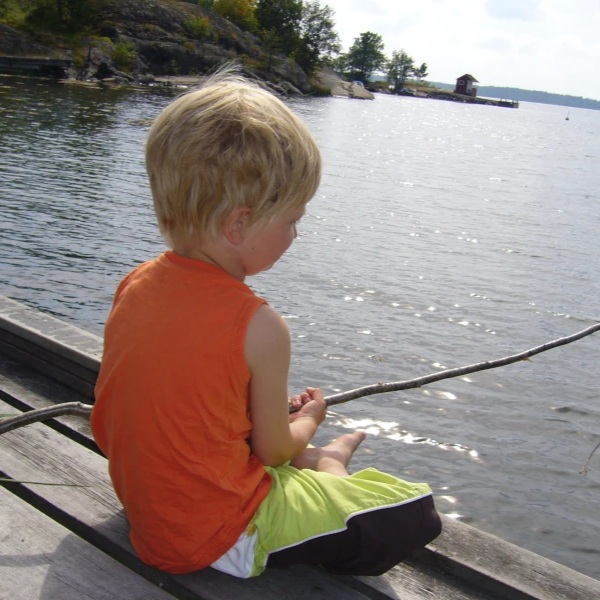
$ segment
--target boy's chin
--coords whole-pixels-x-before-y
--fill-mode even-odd
[[[259,268],[259,269],[246,272],[246,276],[254,276],[267,271],[271,269],[274,265],[276,263],[272,263],[272,264]]]
[[[260,273],[265,272],[271,269],[275,264],[276,263],[272,263],[262,268],[258,271],[257,270],[257,274]]]

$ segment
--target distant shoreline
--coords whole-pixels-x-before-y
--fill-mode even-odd
[[[520,101],[556,105],[572,108],[582,108],[596,110],[600,110],[600,101],[588,98],[568,95],[564,95],[542,91],[528,90],[517,88],[493,86],[477,86],[478,96],[496,98],[509,98]],[[429,82],[434,86],[440,89],[453,90],[454,84],[438,82]]]
[[[409,85],[405,87],[400,95],[420,98],[456,102],[461,103],[513,108],[519,108],[519,101],[512,98],[491,98],[458,94],[450,90],[433,87],[428,88],[420,86],[414,89]]]

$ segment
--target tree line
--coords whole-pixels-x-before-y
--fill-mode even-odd
[[[354,41],[347,54],[340,55],[334,62],[338,70],[351,78],[365,82],[369,81],[373,74],[377,71],[385,72],[390,86],[390,90],[396,93],[401,92],[407,80],[415,78],[421,82],[428,74],[428,68],[425,62],[418,67],[413,58],[403,50],[392,52],[392,56],[389,60],[384,53],[384,43],[381,35],[371,32],[366,32],[360,34]]]
[[[0,22],[26,29],[71,34],[89,30],[102,20],[102,2],[98,0],[0,0]]]
[[[197,0],[199,5],[231,20],[239,26],[255,33],[261,37],[270,54],[277,51],[291,57],[309,74],[321,66],[330,66],[351,79],[367,83],[376,71],[385,72],[392,91],[400,92],[408,79],[415,78],[421,81],[428,75],[426,62],[419,65],[403,50],[393,52],[389,60],[384,53],[384,43],[381,35],[371,32],[360,33],[347,53],[342,53],[339,36],[335,30],[334,12],[328,5],[321,5],[320,0]]]
[[[385,72],[391,91],[399,93],[408,79],[415,78],[421,80],[427,76],[427,66],[424,62],[419,66],[404,50],[393,51],[391,58],[386,57],[381,35],[367,31],[357,37],[347,53],[342,53],[339,35],[335,30],[334,11],[319,0],[183,0],[198,7],[199,11],[209,12],[229,20],[242,29],[258,36],[263,43],[267,57],[267,69],[271,68],[277,54],[287,55],[310,75],[323,66],[330,66],[348,78],[367,83],[375,72]],[[106,4],[100,0],[0,0],[0,22],[15,21],[17,15],[29,26],[40,26],[66,33],[73,33],[90,27],[98,18],[106,18]],[[209,26],[200,17],[195,24],[198,35]]]

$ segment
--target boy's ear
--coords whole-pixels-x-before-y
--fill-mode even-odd
[[[223,232],[226,239],[232,244],[237,246],[242,243],[246,232],[246,227],[250,213],[250,207],[241,207],[233,211],[226,217],[223,228]]]

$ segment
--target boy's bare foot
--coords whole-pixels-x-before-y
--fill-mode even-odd
[[[363,432],[354,432],[349,434],[345,434],[334,440],[329,444],[321,448],[307,448],[296,457],[290,461],[291,465],[299,469],[309,469],[317,471],[326,472],[342,476],[349,476],[346,468],[355,451],[367,435]]]

